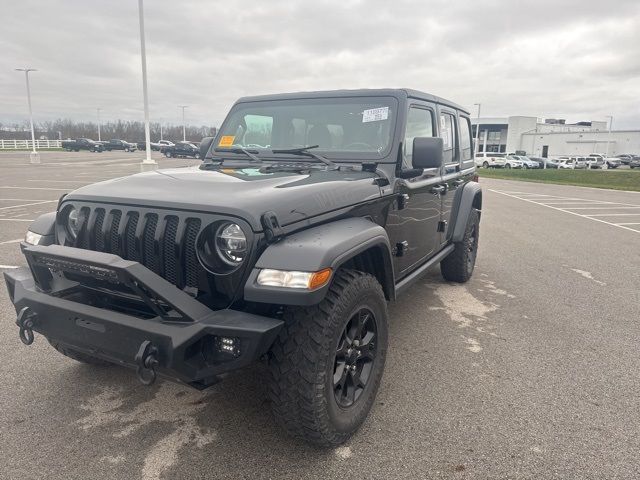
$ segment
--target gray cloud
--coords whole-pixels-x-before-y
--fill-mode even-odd
[[[473,103],[482,102],[484,115],[523,114],[552,117],[563,116],[569,120],[600,119],[613,113],[617,127],[640,127],[640,5],[636,0],[608,2],[565,0],[454,2],[441,0],[401,1],[378,0],[230,2],[147,0],[145,14],[151,111],[152,119],[179,123],[177,104],[190,104],[187,114],[190,124],[219,124],[235,99],[243,95],[302,90],[396,86],[416,88],[449,98],[472,109]],[[0,121],[25,118],[24,79],[13,68],[25,65],[40,69],[31,76],[35,119],[63,117],[92,120],[99,105],[103,118],[141,119],[142,111],[137,6],[135,1],[88,2],[79,0],[49,1],[24,0],[3,6],[4,25],[0,33]]]

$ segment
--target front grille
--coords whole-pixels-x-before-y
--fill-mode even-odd
[[[141,263],[179,288],[194,287],[206,290],[206,276],[201,285],[201,268],[196,255],[196,238],[206,223],[199,218],[173,213],[156,213],[142,209],[110,208],[81,206],[80,230],[73,246],[80,248],[115,254],[123,258]]]

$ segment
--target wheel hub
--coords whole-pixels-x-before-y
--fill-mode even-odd
[[[352,406],[361,396],[368,383],[376,357],[377,326],[376,321],[371,311],[366,308],[361,308],[349,319],[339,340],[336,350],[333,381],[335,399],[339,406],[344,408]]]

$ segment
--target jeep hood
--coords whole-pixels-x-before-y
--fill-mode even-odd
[[[380,189],[375,182],[376,174],[362,171],[329,171],[313,169],[304,173],[276,171],[265,174],[256,168],[205,170],[195,167],[153,171],[106,181],[86,186],[74,191],[65,197],[65,201],[72,200],[146,207],[187,210],[230,215],[245,219],[256,232],[263,230],[260,220],[263,213],[270,211],[276,212],[281,227],[376,198],[381,195]]]

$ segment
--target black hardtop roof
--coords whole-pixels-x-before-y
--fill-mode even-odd
[[[457,109],[469,115],[469,113],[467,109],[453,102],[434,95],[416,90],[404,88],[390,89],[392,88],[385,88],[383,89],[366,89],[315,91],[272,94],[255,96],[248,96],[240,98],[236,103],[240,103],[262,101],[269,101],[289,99],[301,99],[312,98],[335,97],[372,96],[387,96],[413,98],[436,103]]]

